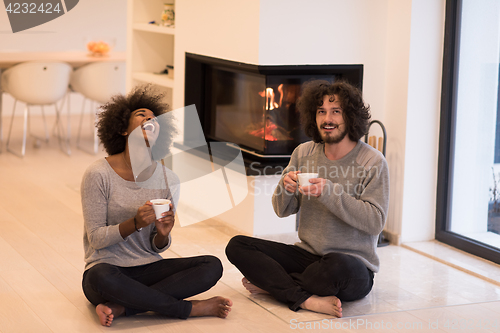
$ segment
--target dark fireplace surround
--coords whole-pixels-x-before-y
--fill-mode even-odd
[[[333,82],[340,79],[346,80],[362,89],[363,65],[301,65],[267,66],[254,65],[188,53],[186,53],[185,72],[185,105],[195,104],[204,134],[207,142],[226,142],[228,147],[227,152],[229,162],[238,151],[233,144],[238,145],[242,152],[248,174],[261,174],[259,170],[267,170],[266,174],[280,172],[288,163],[290,155],[297,145],[310,139],[305,135],[299,120],[299,115],[295,107],[303,82],[315,79],[321,79]],[[185,133],[185,140],[189,140],[190,133]],[[198,121],[185,118],[184,122]]]

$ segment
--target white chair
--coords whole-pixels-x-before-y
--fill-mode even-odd
[[[77,139],[77,147],[87,152],[95,154],[98,152],[98,146],[97,129],[95,124],[97,113],[97,107],[93,107],[95,102],[102,104],[107,103],[114,94],[125,94],[125,62],[97,62],[80,67],[73,72],[70,82],[71,87],[74,91],[78,92],[84,96]],[[85,111],[85,103],[88,98],[90,102],[91,117],[93,132],[93,151],[89,151],[80,145],[82,125]]]
[[[29,123],[29,113],[30,106],[37,105],[41,106],[45,132],[45,142],[49,139],[43,106],[48,105],[54,105],[56,109],[56,125],[59,124],[60,111],[56,103],[65,96],[68,86],[72,67],[68,64],[60,62],[27,62],[19,64],[8,69],[3,72],[1,78],[1,86],[4,91],[12,95],[15,99],[7,142],[6,146],[7,150],[21,157],[25,155],[27,131],[31,133]],[[23,136],[21,152],[20,154],[10,149],[10,142],[17,101],[20,101],[26,104],[24,112],[23,127]],[[61,140],[64,135],[64,129],[59,125],[58,130],[59,141],[62,150],[62,144]],[[66,141],[67,147],[66,153],[70,154],[69,145]]]

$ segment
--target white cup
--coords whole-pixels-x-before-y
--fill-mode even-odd
[[[309,180],[314,178],[318,178],[318,173],[298,173],[297,176],[299,185],[303,187],[311,185],[311,184],[309,181]]]
[[[149,201],[153,204],[153,208],[155,212],[156,218],[157,220],[161,218],[162,218],[162,213],[166,212],[170,210],[170,205],[171,201],[167,199],[154,199]]]

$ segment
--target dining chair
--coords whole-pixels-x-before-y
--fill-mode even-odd
[[[29,134],[37,139],[36,145],[42,140],[48,142],[49,136],[44,110],[44,106],[50,105],[54,105],[56,112],[56,124],[60,123],[60,109],[56,103],[64,97],[68,88],[72,66],[63,62],[44,62],[34,61],[32,62],[27,62],[16,65],[4,71],[1,76],[1,86],[3,91],[9,93],[15,99],[14,103],[8,136],[6,146],[7,151],[21,157],[25,156],[26,148],[27,134]],[[19,153],[10,148],[12,131],[15,116],[17,101],[25,104],[23,115],[23,134],[21,152]],[[30,107],[37,105],[41,107],[45,133],[45,138],[37,137],[31,133],[30,122]],[[63,126],[57,126],[60,148],[68,154],[70,154],[69,145],[69,140],[62,141],[65,135]]]
[[[95,155],[98,151],[99,140],[98,142],[96,123],[98,108],[95,104],[101,105],[109,101],[112,96],[116,94],[125,94],[125,62],[98,62],[85,65],[77,69],[71,74],[70,85],[73,90],[83,95],[83,99],[77,138],[77,148]],[[91,124],[93,135],[93,149],[90,151],[81,145],[82,129],[85,111],[85,105],[88,99],[90,103]]]

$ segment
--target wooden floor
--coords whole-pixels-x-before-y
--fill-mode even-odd
[[[223,279],[213,288],[195,299],[221,295],[232,298],[234,305],[228,319],[196,318],[185,320],[171,319],[152,314],[116,319],[112,327],[106,328],[99,324],[93,306],[88,303],[81,290],[81,278],[84,268],[82,239],[83,223],[79,190],[81,177],[88,165],[98,158],[104,157],[104,153],[94,156],[76,149],[73,142],[71,156],[64,155],[53,136],[50,143],[33,148],[33,139],[29,141],[26,155],[23,159],[6,152],[4,141],[0,161],[0,332],[123,332],[267,332],[322,331],[327,330],[345,332],[500,332],[500,285],[463,272],[402,247],[391,246],[381,250],[382,269],[376,280],[377,285],[371,296],[361,302],[348,306],[351,316],[338,320],[301,310],[296,313],[270,299],[249,296],[240,284],[241,274],[225,259],[224,246],[231,237],[213,220],[183,228],[177,227],[173,229],[173,246],[166,252],[165,257],[177,257],[209,253],[218,256],[222,261],[225,269]]]

